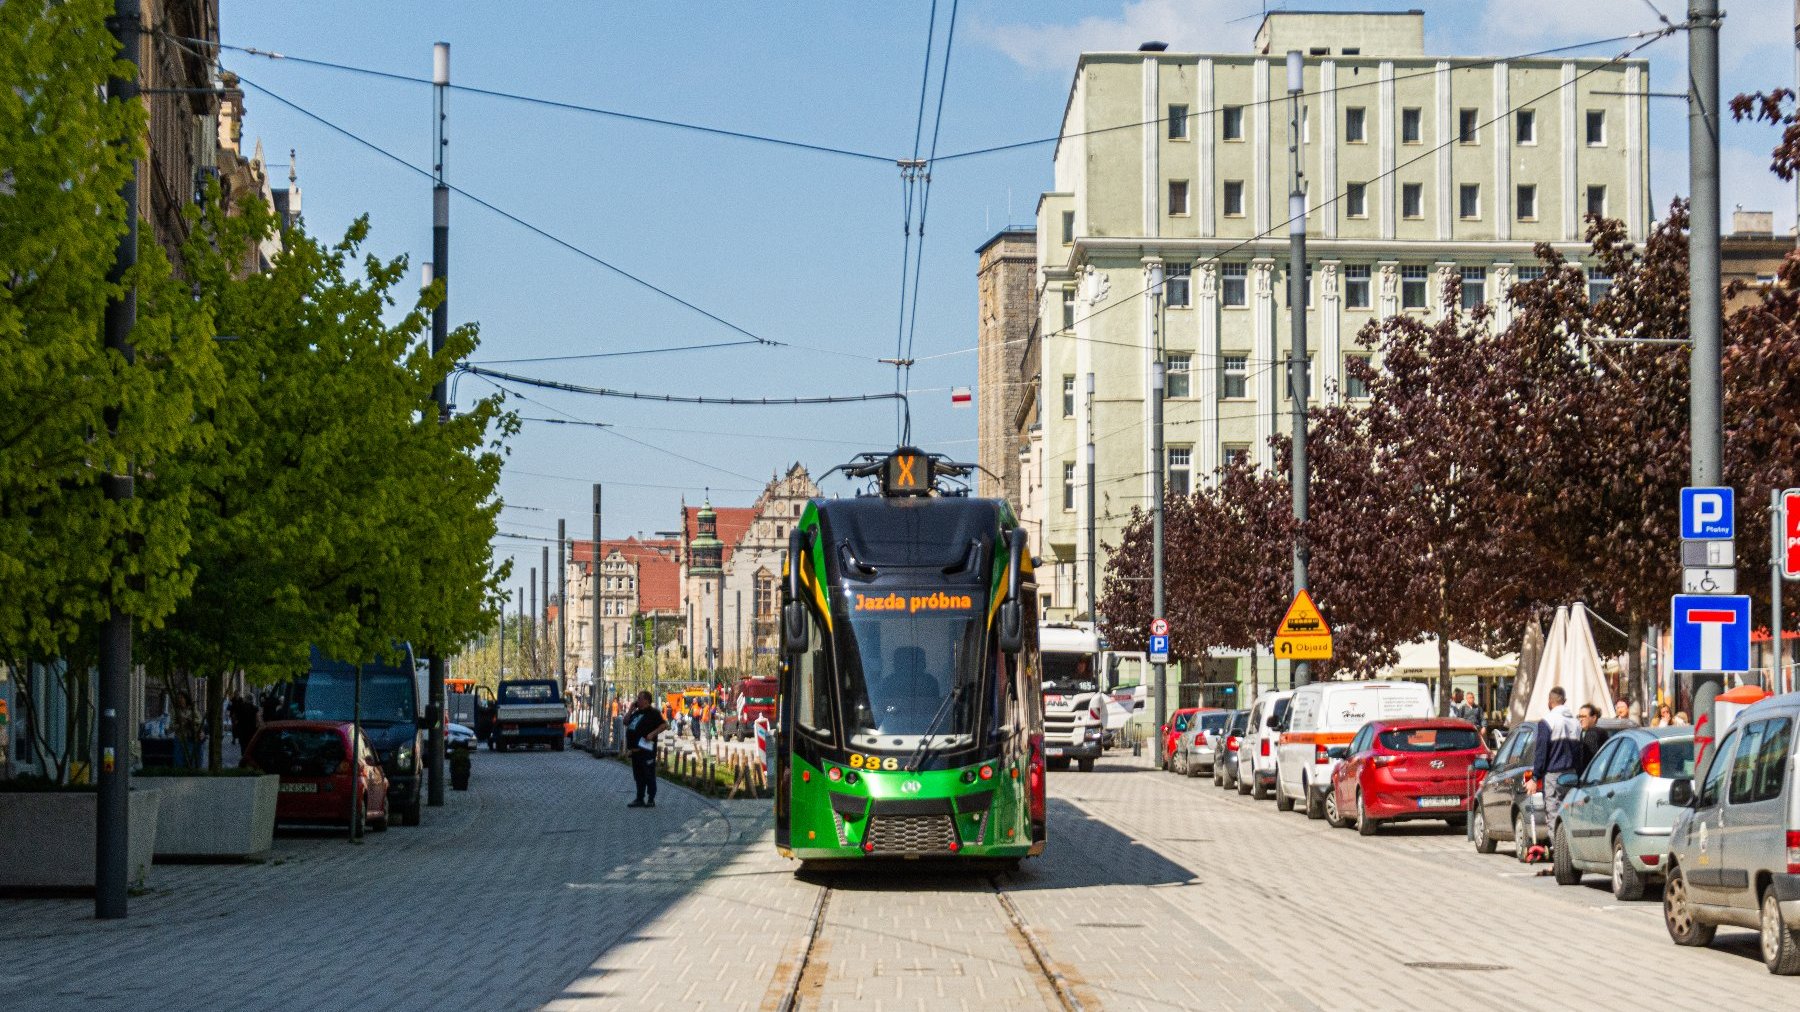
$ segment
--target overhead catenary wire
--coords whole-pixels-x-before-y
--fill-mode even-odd
[[[455,91],[655,126],[801,150],[891,164],[895,160],[888,156],[846,148],[682,121],[584,104],[462,84],[450,84],[444,86]],[[433,85],[433,79],[268,50],[159,32],[163,37],[176,41],[233,51],[273,61],[299,64],[412,84]]]
[[[766,397],[762,398],[716,397],[639,392],[576,384],[536,377],[523,376],[463,363],[457,370],[472,375],[546,389],[597,396],[656,402],[698,404],[721,406],[787,406],[850,403],[899,399],[904,395],[896,393],[874,393],[801,397]]]
[[[482,365],[519,364],[554,362],[579,361],[664,354],[682,352],[720,349],[757,345],[762,342],[750,340],[742,340],[667,347],[551,356],[469,360],[469,364]]]
[[[914,264],[911,291],[908,297],[905,352],[899,355],[903,394],[910,390],[910,374],[916,332],[920,285],[923,271],[927,222],[932,180],[932,167],[936,159],[960,0],[952,0],[943,59],[939,73],[939,87],[933,126],[920,192],[917,234],[917,253]],[[911,438],[909,412],[902,442],[910,444]],[[917,139],[915,139],[915,158],[917,158]],[[921,125],[923,109],[921,105]]]

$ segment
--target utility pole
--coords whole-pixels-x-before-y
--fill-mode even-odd
[[[536,567],[532,567],[529,571],[527,587],[530,601],[530,650],[529,654],[531,675],[535,678],[541,676],[539,653],[538,634],[540,613],[538,607],[538,579]]]
[[[1297,526],[1293,548],[1293,583],[1295,596],[1309,587],[1308,567],[1309,553],[1303,528],[1307,521],[1310,472],[1308,456],[1308,395],[1310,391],[1310,363],[1307,335],[1306,197],[1301,159],[1301,128],[1304,55],[1296,49],[1287,53],[1287,75],[1291,109],[1290,132],[1291,185],[1289,204],[1290,259],[1288,285],[1291,339],[1288,379],[1292,403],[1291,464],[1292,509]],[[1291,680],[1294,686],[1306,685],[1310,680],[1310,663],[1292,662]]]
[[[592,486],[592,562],[590,587],[592,602],[592,648],[593,678],[597,684],[604,680],[604,654],[603,631],[601,616],[602,589],[602,485],[595,482]]]
[[[431,266],[434,281],[444,286],[444,295],[433,308],[431,347],[434,359],[442,354],[447,335],[448,241],[448,212],[449,194],[444,175],[446,142],[444,135],[446,94],[449,81],[449,43],[438,42],[433,49],[434,116],[433,257]],[[430,727],[427,746],[428,784],[428,806],[437,807],[445,805],[444,777],[445,751],[446,663],[440,648],[433,644],[428,661],[428,680]],[[440,378],[434,386],[433,395],[439,410],[439,424],[448,421],[450,411],[446,379]]]
[[[503,680],[505,676],[505,667],[504,662],[506,635],[504,627],[505,621],[505,606],[503,602],[500,613],[496,681]]]
[[[529,655],[526,646],[526,629],[525,614],[526,588],[520,587],[518,593],[517,610],[518,636],[519,638],[517,664],[528,673],[523,677],[530,677],[529,664]]]
[[[1151,491],[1152,544],[1153,619],[1163,619],[1165,606],[1164,563],[1164,455],[1163,430],[1165,373],[1162,331],[1164,267],[1159,260],[1149,266],[1153,360],[1150,379],[1152,410]],[[1163,726],[1167,718],[1165,691],[1166,662],[1154,661],[1152,665],[1153,682],[1155,743],[1153,755],[1158,769],[1165,763]]]
[[[1086,418],[1086,496],[1087,522],[1086,539],[1087,563],[1086,570],[1088,619],[1093,624],[1097,638],[1099,634],[1099,616],[1097,610],[1096,495],[1096,460],[1094,434],[1093,408],[1095,392],[1095,374],[1089,371],[1086,375],[1086,397],[1087,401]],[[1095,672],[1096,684],[1100,684],[1099,673]]]
[[[745,676],[742,633],[743,625],[742,600],[742,593],[740,589],[735,591],[734,650],[734,665],[738,672],[740,678]]]
[[[548,610],[551,605],[550,590],[550,547],[544,544],[541,551],[542,565],[541,573],[543,610],[534,613],[534,622],[541,623],[542,633],[534,633],[534,644],[549,635],[551,627],[548,618]],[[543,667],[547,669],[550,663],[550,653],[549,644],[545,643],[541,645],[544,653]]]
[[[1689,0],[1689,37],[1690,281],[1690,327],[1692,343],[1690,373],[1690,486],[1717,486],[1722,484],[1721,382],[1721,328],[1718,29],[1720,20],[1717,0]]]
[[[121,713],[129,714],[133,632],[131,617],[115,599],[101,631],[98,700],[97,742],[101,759],[98,776],[95,851],[95,918],[120,919],[128,915],[130,754],[127,720]],[[111,29],[121,50],[120,62],[130,67],[130,77],[108,79],[107,100],[121,104],[139,101],[140,0],[116,0]],[[107,282],[121,287],[137,263],[138,217],[137,166],[135,161],[119,192],[126,220],[115,251],[115,259]],[[130,339],[137,315],[136,289],[123,288],[105,305],[105,347],[130,362],[134,354]],[[103,493],[108,501],[123,502],[133,497],[133,478],[127,466],[102,478]],[[106,408],[108,430],[117,431],[119,408]]]
[[[1771,533],[1771,617],[1770,621],[1772,660],[1770,681],[1763,687],[1773,694],[1784,693],[1784,654],[1782,638],[1783,575],[1783,551],[1785,538],[1782,504],[1782,490],[1774,487],[1771,491],[1770,519]]]
[[[557,550],[558,592],[557,649],[558,682],[567,690],[568,678],[566,660],[566,638],[568,605],[566,520],[559,517]]]

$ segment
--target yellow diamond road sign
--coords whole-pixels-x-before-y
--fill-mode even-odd
[[[1301,590],[1290,605],[1277,629],[1275,639],[1275,656],[1279,659],[1296,660],[1326,660],[1332,658],[1332,645],[1331,630],[1306,590]]]

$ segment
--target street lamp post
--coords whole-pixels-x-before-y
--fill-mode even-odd
[[[1303,54],[1297,50],[1287,53],[1288,87],[1291,107],[1290,152],[1292,184],[1289,197],[1289,223],[1290,257],[1288,284],[1291,338],[1288,378],[1292,405],[1291,434],[1291,480],[1293,516],[1296,522],[1293,549],[1293,587],[1295,596],[1309,588],[1309,555],[1304,529],[1309,511],[1308,396],[1310,389],[1310,361],[1307,336],[1306,198],[1301,160],[1300,97],[1303,90]],[[1292,662],[1292,685],[1299,686],[1310,682],[1310,663]]]
[[[1153,618],[1163,619],[1165,604],[1164,561],[1164,420],[1163,396],[1165,383],[1162,329],[1164,267],[1158,260],[1149,265],[1149,290],[1151,294],[1152,360],[1149,391],[1152,405],[1151,490]],[[1165,693],[1166,661],[1152,660],[1155,742],[1153,753],[1158,769],[1165,763],[1163,725],[1167,718]]]

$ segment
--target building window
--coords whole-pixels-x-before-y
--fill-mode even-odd
[[[1588,185],[1586,189],[1586,208],[1589,215],[1600,217],[1606,217],[1606,187],[1602,185]]]
[[[1515,140],[1518,145],[1536,145],[1536,119],[1535,110],[1529,109],[1520,109],[1515,112]]]
[[[1345,143],[1366,143],[1366,110],[1362,107],[1348,107],[1345,114]]]
[[[1406,309],[1425,309],[1427,305],[1429,272],[1427,267],[1422,265],[1403,265],[1401,269],[1402,289],[1402,307]]]
[[[1184,104],[1172,104],[1168,107],[1167,128],[1167,135],[1170,140],[1185,141],[1189,136],[1189,107]]]
[[[1168,184],[1168,213],[1172,216],[1185,216],[1189,214],[1189,185],[1187,180],[1171,180]]]
[[[1458,119],[1458,139],[1461,144],[1468,145],[1478,144],[1479,117],[1478,110],[1473,108],[1464,108],[1459,110]]]
[[[1063,462],[1062,510],[1073,511],[1075,507],[1076,471],[1076,465],[1073,461]]]
[[[1292,355],[1286,355],[1283,360],[1284,392],[1284,399],[1293,400]],[[1307,355],[1302,365],[1304,372],[1303,381],[1308,391],[1309,399],[1316,399],[1316,385],[1311,367],[1312,355]]]
[[[1422,110],[1416,106],[1402,109],[1401,122],[1401,138],[1403,144],[1417,144],[1422,143]]]
[[[1345,265],[1344,270],[1345,283],[1344,288],[1346,307],[1352,309],[1368,309],[1371,305],[1371,273],[1369,265]]]
[[[1247,462],[1249,454],[1249,446],[1242,444],[1225,444],[1222,448],[1222,457],[1225,466],[1230,467],[1240,466]]]
[[[1523,283],[1541,280],[1544,276],[1545,270],[1541,265],[1517,266],[1515,272],[1518,283]]]
[[[1225,263],[1221,265],[1221,302],[1224,307],[1244,307],[1247,303],[1247,264],[1241,263]]]
[[[1537,216],[1536,199],[1536,186],[1532,184],[1522,184],[1517,187],[1516,196],[1516,209],[1518,221],[1535,221]]]
[[[1485,278],[1486,274],[1485,268],[1464,266],[1460,269],[1461,285],[1461,294],[1460,305],[1463,310],[1472,310],[1486,300]]]
[[[1061,244],[1066,245],[1071,245],[1074,239],[1075,225],[1075,212],[1071,210],[1061,212]]]
[[[1606,146],[1606,115],[1604,110],[1595,110],[1591,109],[1586,111],[1585,118],[1585,137],[1587,146],[1594,147]]]
[[[1239,105],[1227,105],[1222,108],[1220,120],[1222,141],[1243,141],[1243,107]]]
[[[1423,183],[1404,183],[1402,187],[1402,217],[1409,219],[1419,219],[1423,217],[1422,208]]]
[[[1075,326],[1076,300],[1076,290],[1072,287],[1062,290],[1062,329],[1066,331],[1072,330]]]
[[[1187,398],[1191,396],[1191,355],[1172,353],[1166,356],[1165,369],[1165,398]]]
[[[1191,469],[1192,451],[1190,447],[1170,447],[1168,451],[1167,483],[1166,494],[1185,496],[1191,493]]]
[[[1463,219],[1478,219],[1480,215],[1480,189],[1479,184],[1465,184],[1459,186],[1459,217]]]
[[[1070,373],[1063,376],[1062,387],[1062,413],[1064,418],[1072,418],[1075,414],[1076,392],[1076,377]]]
[[[1367,381],[1358,372],[1356,366],[1368,367],[1372,366],[1372,356],[1365,354],[1350,354],[1345,356],[1346,367],[1345,372],[1344,391],[1346,398],[1353,400],[1367,400],[1370,395]]]
[[[1240,355],[1227,355],[1222,358],[1221,398],[1226,399],[1243,399],[1247,397],[1247,357]]]
[[[1164,293],[1165,307],[1186,308],[1191,304],[1191,264],[1172,264],[1165,267]]]
[[[1345,212],[1347,217],[1354,218],[1367,218],[1366,191],[1366,183],[1355,182],[1347,184],[1345,194]]]
[[[1228,180],[1223,183],[1222,199],[1223,203],[1223,214],[1227,217],[1244,217],[1244,182],[1237,180]]]
[[[1590,303],[1597,303],[1607,298],[1613,286],[1613,279],[1611,275],[1596,267],[1587,270],[1587,293]]]

